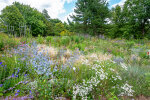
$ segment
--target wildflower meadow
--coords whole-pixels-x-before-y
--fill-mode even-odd
[[[33,99],[42,100],[40,99],[47,100],[131,100],[150,100],[150,67],[149,69],[150,61],[150,57],[147,52],[150,48],[149,41],[140,40],[136,40],[130,41],[131,40],[107,39],[102,39],[98,37],[94,37],[76,36],[78,35],[71,36],[35,37],[27,37],[29,38],[21,37],[9,37],[8,35],[1,33],[0,36],[0,42],[1,47],[0,56],[0,99],[3,100],[35,100]],[[3,37],[7,37],[4,39]]]

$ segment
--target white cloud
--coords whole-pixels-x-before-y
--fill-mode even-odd
[[[73,1],[74,0],[0,0],[0,11],[5,7],[8,5],[10,5],[14,2],[16,1],[24,4],[30,5],[32,7],[36,8],[40,11],[41,11],[45,8],[48,10],[49,14],[51,17],[52,18],[58,18],[60,14],[62,14],[66,12],[65,8],[64,7],[65,2],[69,3]]]
[[[68,2],[66,3],[70,3],[74,0],[65,0],[63,0]]]
[[[70,15],[76,15],[76,13],[74,13],[75,6],[74,8],[73,6],[72,11],[72,12],[63,17],[65,18],[62,18],[62,22],[67,22],[67,17],[71,22],[72,20],[70,17]]]
[[[118,5],[121,6],[123,6],[126,0],[121,0],[120,2],[113,5],[110,7],[114,7]]]
[[[72,12],[70,13],[65,16],[64,17],[62,20],[62,22],[67,22],[67,18],[71,21],[73,20],[70,18],[70,14],[71,15],[76,13]]]

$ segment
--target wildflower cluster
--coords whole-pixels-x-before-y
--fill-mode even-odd
[[[29,82],[28,80],[28,76],[25,72],[23,73],[22,73],[20,68],[14,68],[10,69],[12,68],[10,67],[2,64],[4,63],[0,62],[0,72],[1,70],[0,77],[1,81],[0,82],[0,93],[1,95],[5,95],[7,93],[14,92],[16,90],[17,92],[15,94],[16,97],[20,91],[21,90],[17,90],[21,85],[25,85]],[[10,72],[11,71],[13,72]]]
[[[51,68],[50,66],[55,64],[52,62],[54,61],[50,60],[49,54],[48,56],[48,51],[43,51],[47,53],[42,54],[44,53],[43,52],[39,52],[39,49],[36,43],[37,42],[33,42],[30,47],[29,44],[22,45],[18,47],[19,48],[13,50],[13,52],[16,56],[20,56],[19,60],[24,61],[26,61],[26,65],[27,67],[31,65],[32,65],[32,66],[36,72],[40,75],[42,75],[43,74],[49,76],[47,75],[52,75]]]
[[[123,92],[120,93],[119,96],[124,96],[125,95],[129,96],[133,96],[133,93],[136,91],[132,90],[132,87],[134,86],[131,86],[127,83],[125,83],[122,87],[121,85],[121,89],[123,89]]]
[[[94,87],[95,89],[98,85],[99,86],[105,90],[111,90],[107,92],[110,92],[114,90],[114,89],[118,91],[122,91],[123,90],[122,94],[127,95],[125,94],[129,94],[130,97],[132,93],[133,94],[134,91],[131,88],[131,86],[127,85],[122,82],[122,79],[117,71],[116,73],[114,69],[110,67],[111,68],[106,69],[106,66],[103,66],[103,64],[96,64],[94,65],[93,65],[92,69],[95,73],[95,75],[91,77],[91,78],[87,80],[83,80],[82,84],[75,85],[73,88],[73,97],[75,100],[77,96],[83,97],[82,98],[82,100],[87,100],[88,96],[90,92],[94,91]],[[107,86],[104,84],[112,84],[108,86]],[[106,65],[109,66],[109,63]],[[103,92],[102,90],[99,91]]]

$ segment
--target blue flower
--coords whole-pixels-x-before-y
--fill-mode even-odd
[[[18,77],[18,75],[15,76]]]
[[[21,90],[17,90],[17,93],[21,92],[19,91]]]
[[[29,90],[30,94],[32,94],[31,89],[30,92]]]
[[[18,96],[18,93],[15,93],[15,96]]]
[[[2,85],[4,84],[0,84],[0,87],[4,86]]]
[[[26,77],[27,75],[28,74],[23,75]]]
[[[9,91],[13,89],[11,86],[8,90],[9,90]]]
[[[26,61],[24,60],[28,57],[24,56],[26,57],[21,58],[21,61]]]
[[[11,77],[15,77],[13,73]]]
[[[19,73],[20,69],[18,67],[18,70],[17,75]]]
[[[0,62],[0,65],[2,65],[2,62]]]

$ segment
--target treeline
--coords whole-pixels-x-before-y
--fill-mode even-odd
[[[33,36],[37,36],[39,35],[43,36],[52,35],[67,35],[71,34],[65,27],[66,24],[61,22],[61,20],[57,19],[51,19],[49,15],[48,16],[48,12],[45,8],[42,12],[40,12],[36,9],[29,6],[31,5],[25,5],[18,2],[14,2],[13,4],[4,8],[1,12],[2,12],[0,16],[0,27],[7,30],[6,26],[14,26],[14,30],[17,35],[19,35],[20,34],[19,29],[20,26],[23,25],[31,25],[31,31]]]
[[[126,0],[126,1],[123,6],[121,6],[117,5],[115,8],[109,9],[108,7],[109,5],[107,1],[105,0],[78,0],[76,4],[76,9],[73,11],[77,14],[70,16],[72,17],[74,22],[69,22],[70,25],[74,28],[76,32],[87,33],[92,35],[96,35],[103,34],[108,36],[112,38],[117,38],[117,37],[129,39],[136,38],[150,38],[150,0]]]
[[[32,34],[33,36],[37,36],[39,34],[43,36],[52,35],[71,35],[72,33],[73,32],[81,34],[99,35],[103,35],[108,36],[112,38],[119,38],[117,37],[129,39],[138,38],[150,38],[150,0],[126,0],[126,2],[121,6],[118,5],[114,8],[109,9],[109,5],[107,1],[108,0],[77,0],[75,11],[74,9],[75,15],[74,15],[69,16],[74,20],[72,21],[71,22],[68,18],[68,25],[67,23],[63,23],[58,19],[51,19],[49,15],[48,16],[48,11],[45,9],[41,12],[34,8],[32,8],[28,5],[21,4],[18,2],[14,2],[13,5],[8,6],[2,10],[2,14],[0,16],[1,20],[0,24],[6,25],[11,25],[16,26],[15,30],[19,35],[19,29],[17,28],[20,22],[21,23],[26,23],[27,25],[31,25]],[[2,25],[0,26],[3,27]]]

